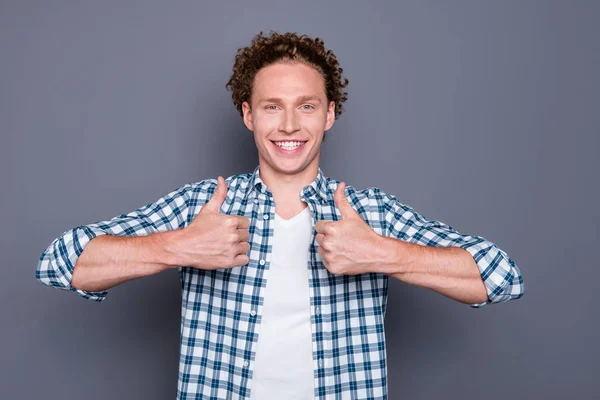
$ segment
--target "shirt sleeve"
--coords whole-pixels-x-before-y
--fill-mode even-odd
[[[172,191],[155,202],[146,205],[131,212],[117,216],[112,219],[79,226],[68,230],[53,240],[40,257],[36,270],[36,279],[49,286],[72,291],[87,299],[100,302],[106,298],[107,291],[86,291],[77,289],[71,286],[72,274],[77,261],[87,244],[94,238],[101,235],[128,236],[144,236],[152,233],[182,228],[187,225],[187,220],[192,184],[187,184],[180,188]]]
[[[412,243],[429,246],[442,247],[459,247],[469,251],[477,265],[488,294],[488,300],[482,303],[470,304],[469,307],[478,308],[488,304],[504,302],[522,297],[524,290],[524,284],[520,269],[510,257],[505,252],[490,241],[482,237],[463,234],[442,222],[428,219],[414,210],[411,206],[400,202],[395,196],[384,194],[382,198],[385,218],[383,229],[386,235]]]

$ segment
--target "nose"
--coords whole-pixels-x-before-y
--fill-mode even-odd
[[[280,132],[284,132],[290,134],[300,130],[300,126],[298,118],[295,114],[294,110],[288,110],[290,109],[284,111],[282,119],[280,123],[279,130]]]

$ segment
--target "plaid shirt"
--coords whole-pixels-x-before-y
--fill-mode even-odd
[[[275,205],[271,192],[261,180],[258,165],[252,174],[237,174],[226,179],[228,192],[220,213],[245,216],[251,220],[249,261],[247,265],[230,269],[200,270],[185,266],[179,266],[182,291],[179,372],[177,399],[234,399],[250,397],[257,342],[263,309],[263,297],[271,260]],[[309,249],[308,260],[315,395],[317,399],[387,399],[387,370],[384,328],[388,285],[388,275],[381,273],[366,273],[358,275],[334,275],[325,268],[318,252],[313,228]],[[477,307],[519,298],[524,292],[523,280],[519,269],[504,251],[483,237],[462,234],[442,222],[427,219],[393,197],[374,187],[358,190],[348,185],[345,193],[351,205],[378,234],[428,246],[445,247],[456,246],[467,250],[474,258],[487,289],[488,301],[470,306]],[[103,301],[108,292],[88,292],[73,288],[70,284],[75,263],[87,243],[97,235],[140,236],[156,232],[183,228],[191,222],[216,189],[217,179],[206,179],[174,190],[156,202],[108,220],[80,226],[67,231],[53,241],[40,257],[35,277],[46,285],[73,291],[90,300]],[[317,178],[300,192],[301,199],[307,203],[314,221],[342,219],[335,205],[333,195],[339,181],[326,177],[319,168]]]

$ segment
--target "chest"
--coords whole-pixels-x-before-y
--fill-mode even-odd
[[[332,274],[326,267],[319,252],[314,225],[318,220],[336,221],[342,218],[340,213],[334,202],[321,202],[314,198],[305,198],[304,209],[282,208],[280,212],[272,198],[263,194],[240,201],[225,201],[219,211],[224,214],[245,216],[250,220],[249,263],[243,266],[227,269],[218,269],[210,273],[199,273],[206,275],[203,279],[204,284],[216,284],[229,290],[243,291],[250,294],[261,304],[273,263],[279,263],[283,260],[303,264],[305,278],[308,282],[310,302],[313,311],[319,310],[320,318],[326,319],[340,312],[355,310],[369,305],[377,310],[376,314],[380,316],[385,312],[385,294],[387,290],[387,275],[370,273],[355,275],[342,275]],[[288,221],[303,216],[298,214],[304,211],[311,223],[309,228],[304,224],[293,225],[296,235],[279,235],[274,232],[279,225],[276,220],[277,216]],[[381,230],[378,224],[372,224],[370,216],[363,210],[360,215],[376,232]]]

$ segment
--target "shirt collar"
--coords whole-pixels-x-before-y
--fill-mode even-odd
[[[327,179],[319,166],[318,168],[318,172],[316,177],[310,184],[303,187],[301,194],[302,197],[306,196],[308,198],[317,198],[322,204],[327,203],[331,194],[329,190],[328,191]],[[260,165],[258,165],[250,177],[249,184],[249,190],[248,195],[251,191],[255,190],[266,195],[268,189],[262,180],[259,173],[260,169]]]

